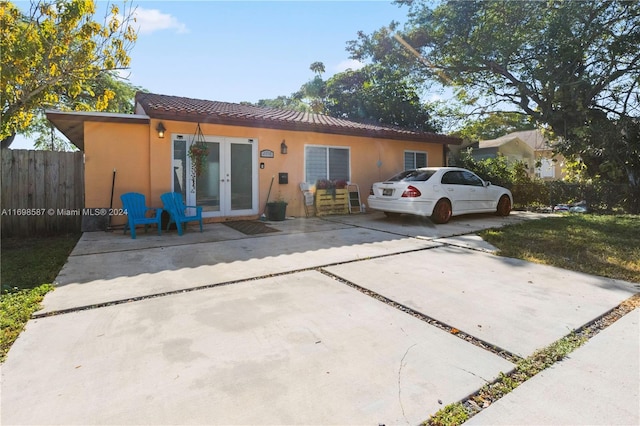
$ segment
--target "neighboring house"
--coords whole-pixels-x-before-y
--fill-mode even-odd
[[[256,218],[263,212],[268,194],[270,201],[283,200],[288,202],[287,215],[298,216],[305,215],[304,200],[299,184],[305,182],[313,185],[319,179],[345,180],[359,185],[361,198],[365,199],[373,182],[382,180],[406,168],[444,165],[447,144],[460,144],[460,139],[443,135],[361,123],[315,114],[139,92],[136,96],[135,114],[46,111],[47,118],[85,154],[85,208],[110,206],[113,170],[116,170],[114,207],[120,207],[120,194],[131,191],[144,193],[150,206],[161,206],[160,194],[170,191],[182,192],[188,204],[204,206],[204,216],[212,220],[225,220],[231,218]],[[189,147],[196,140],[202,140],[209,148],[206,168],[201,176],[193,178]],[[124,224],[125,217],[113,217],[113,224]],[[198,125],[203,135],[197,136]]]
[[[547,180],[557,180],[565,177],[562,168],[564,164],[564,159],[561,155],[553,153],[553,146],[539,129],[514,132],[493,140],[483,140],[470,145],[472,149],[472,157],[477,160],[488,158],[493,158],[500,154],[506,157],[508,161],[523,161],[531,177],[535,176]]]

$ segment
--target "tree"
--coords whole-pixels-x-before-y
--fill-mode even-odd
[[[310,66],[310,70],[314,72],[317,76],[321,76],[325,71],[325,67],[323,63],[318,61],[319,62],[313,62]]]
[[[455,135],[469,141],[489,140],[497,138],[516,131],[531,130],[536,129],[535,125],[527,115],[516,113],[494,112],[496,113],[490,113],[479,119],[467,119],[465,125],[460,129],[455,132]]]
[[[398,2],[410,6],[408,23],[402,31],[395,32],[395,25],[380,30],[371,35],[359,33],[359,39],[350,43],[349,49],[355,59],[369,58],[374,62],[427,81],[434,81],[455,88],[457,97],[480,112],[503,111],[511,105],[513,112],[525,113],[537,123],[547,125],[562,142],[558,148],[567,158],[582,158],[590,175],[615,180],[614,169],[640,194],[640,158],[637,145],[626,136],[631,123],[637,123],[640,111],[640,3],[635,1],[615,1],[589,2],[576,0],[539,2],[469,1],[444,1],[431,8],[424,1],[402,0]]]
[[[295,99],[290,96],[281,95],[274,99],[260,99],[255,105],[263,107],[273,108],[280,109],[286,109],[305,112],[310,111],[310,109],[308,105],[304,103],[299,99]],[[254,105],[250,102],[246,104]]]
[[[99,75],[92,84],[93,92],[102,93],[106,91],[113,93],[113,97],[102,111],[118,113],[134,113],[135,108],[134,101],[136,92],[143,89],[120,79],[111,72],[106,72]],[[40,149],[59,151],[76,150],[66,138],[56,131],[45,115],[45,108],[36,108],[32,122],[22,133],[33,139],[35,148]],[[58,103],[52,107],[60,110],[91,111],[97,110],[97,103],[99,99],[86,91],[73,98],[61,97]]]
[[[366,66],[358,70],[349,70],[336,74],[325,81],[321,77],[325,69],[322,62],[313,62],[309,68],[317,74],[312,79],[302,85],[298,91],[289,96],[280,96],[275,99],[262,99],[256,105],[319,113],[360,122],[388,125],[424,131],[438,131],[439,127],[432,118],[431,106],[421,101],[417,89],[408,78],[404,78],[398,73],[390,72],[385,68],[377,66]]]
[[[24,14],[12,2],[0,1],[0,44],[1,56],[0,91],[2,106],[2,122],[0,126],[0,138],[3,147],[8,147],[17,133],[26,131],[42,109],[66,104],[70,109],[84,109],[88,107],[100,111],[108,109],[110,103],[117,96],[111,87],[101,87],[100,80],[105,73],[127,68],[130,61],[128,54],[136,39],[136,34],[130,23],[133,18],[131,9],[126,7],[124,16],[116,5],[112,5],[102,24],[94,20],[95,2],[91,0],[67,0],[37,1],[33,0],[28,14]]]
[[[303,84],[299,90],[291,95],[294,102],[299,102],[308,105],[308,109],[312,112],[321,114],[325,113],[325,101],[326,82],[322,79],[322,75],[325,71],[325,65],[321,62],[315,62],[310,65],[310,70],[316,74],[314,78]]]
[[[330,115],[350,119],[357,121],[389,125],[424,131],[437,131],[437,127],[431,118],[430,107],[421,101],[417,88],[407,79],[397,72],[379,66],[369,65],[357,70],[349,70],[335,75],[327,81],[325,92],[325,110]]]

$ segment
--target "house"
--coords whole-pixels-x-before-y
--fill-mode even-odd
[[[304,198],[299,184],[305,182],[313,184],[320,179],[345,180],[359,185],[361,197],[365,198],[373,182],[384,179],[408,167],[444,165],[447,144],[460,144],[460,139],[444,135],[355,122],[317,114],[140,92],[135,97],[135,114],[46,111],[47,118],[85,154],[85,208],[105,207],[110,205],[113,170],[116,170],[114,207],[120,207],[120,194],[131,191],[145,194],[150,205],[160,206],[160,194],[170,191],[182,192],[188,205],[204,206],[203,216],[211,221],[259,217],[267,201],[282,200],[288,202],[287,215],[300,216],[305,214]],[[205,167],[200,176],[195,176],[190,148],[196,141],[208,147]],[[113,217],[112,224],[124,223],[125,217]]]
[[[531,177],[535,176],[547,180],[563,179],[564,175],[562,168],[565,159],[559,154],[554,154],[552,144],[539,129],[514,132],[492,140],[482,140],[468,146],[472,148],[472,157],[477,160],[495,157],[502,154],[509,162],[522,161],[525,165]]]

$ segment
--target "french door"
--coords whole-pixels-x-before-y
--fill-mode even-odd
[[[195,175],[192,165],[192,160],[188,154],[193,137],[182,135],[173,135],[173,191],[182,193],[188,205],[203,206],[203,217],[253,215],[258,213],[258,176],[256,164],[257,154],[257,140],[253,139],[205,136],[205,142],[208,148],[208,156],[205,161],[206,165],[199,176]]]

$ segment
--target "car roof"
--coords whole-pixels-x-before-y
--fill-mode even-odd
[[[463,168],[457,167],[445,166],[447,167],[425,167],[414,169],[417,170],[428,170],[437,171],[442,170],[446,171],[450,170],[461,171],[468,171],[468,170]]]

